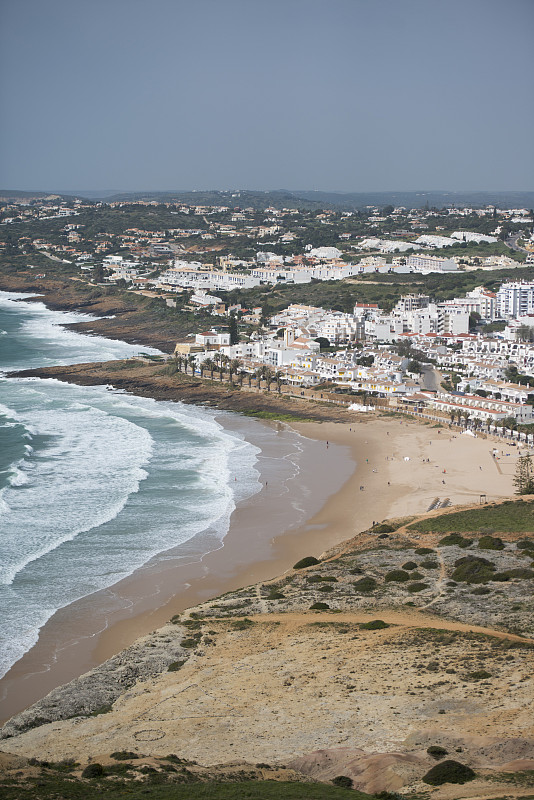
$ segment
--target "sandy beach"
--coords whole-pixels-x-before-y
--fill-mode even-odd
[[[483,494],[488,501],[512,495],[517,448],[508,447],[497,461],[490,455],[494,442],[396,417],[353,417],[349,423],[298,423],[293,426],[306,439],[297,486],[277,486],[276,450],[269,454],[269,447],[289,429],[282,423],[270,423],[263,441],[262,481],[267,484],[260,493],[240,504],[232,516],[230,529],[222,545],[198,560],[192,547],[190,557],[171,558],[148,565],[109,589],[91,596],[57,612],[41,631],[39,641],[0,681],[3,721],[23,709],[55,687],[89,670],[188,607],[231,590],[279,576],[304,555],[317,555],[381,520],[425,512],[437,498],[455,505],[478,502]],[[220,421],[229,425],[249,422],[233,415],[223,415]]]

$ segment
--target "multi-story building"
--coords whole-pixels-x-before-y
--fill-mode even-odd
[[[534,314],[534,281],[519,281],[503,283],[497,293],[497,313],[499,317],[506,319],[514,319],[521,316],[526,316]]]

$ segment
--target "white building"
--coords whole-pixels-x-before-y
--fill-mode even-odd
[[[499,317],[506,319],[515,319],[522,316],[534,315],[534,281],[519,281],[503,283],[497,293],[497,313]]]

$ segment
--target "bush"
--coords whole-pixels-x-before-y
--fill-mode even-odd
[[[375,524],[371,529],[373,533],[379,533],[381,534],[394,532],[395,528],[390,525],[386,523]]]
[[[421,562],[420,567],[426,569],[438,569],[439,567],[439,563],[435,561],[429,559]]]
[[[410,576],[408,572],[400,569],[396,569],[389,572],[385,575],[385,582],[405,582],[410,580]]]
[[[418,566],[416,562],[412,561],[408,561],[402,565],[401,569],[410,571],[416,569]]]
[[[435,745],[427,748],[427,753],[437,760],[439,760],[448,755],[448,751],[444,748],[440,746]]]
[[[361,623],[360,628],[364,630],[378,630],[390,627],[390,625],[382,620],[378,619],[377,620],[373,620],[366,623]]]
[[[341,788],[352,789],[353,787],[353,780],[347,776],[341,775],[336,777],[331,781],[334,785]]]
[[[504,544],[502,540],[498,537],[494,537],[487,535],[480,538],[478,544],[478,549],[493,550],[504,550]]]
[[[462,784],[472,780],[477,776],[471,768],[456,761],[449,759],[438,764],[433,767],[423,776],[422,780],[426,783],[433,786],[439,786],[448,783]]]
[[[415,549],[415,553],[418,555],[427,555],[435,552],[432,548],[422,547],[420,548]]]
[[[525,580],[529,580],[534,578],[534,571],[526,568],[513,568],[511,569],[495,573],[491,579],[500,582],[505,582],[513,578]]]
[[[317,591],[319,591],[325,593],[330,593],[334,591],[334,589],[331,585],[328,584],[317,587]]]
[[[310,606],[310,610],[327,610],[330,608],[328,604],[323,602],[315,602]]]
[[[474,595],[486,595],[491,593],[490,589],[484,586],[479,586],[474,589],[470,592]]]
[[[177,671],[187,662],[184,660],[181,660],[173,662],[168,666],[167,670],[171,672]]]
[[[255,625],[254,621],[248,618],[245,618],[234,621],[230,627],[234,630],[245,630],[254,625]]]
[[[93,778],[100,777],[104,775],[104,769],[102,765],[98,763],[94,763],[88,765],[82,772],[82,778]]]
[[[490,673],[482,669],[469,673],[467,677],[471,680],[475,680],[476,681],[480,680],[484,680],[492,677],[491,673]]]
[[[494,563],[486,559],[474,556],[468,556],[458,559],[455,563],[455,569],[452,575],[452,579],[457,582],[476,583],[486,583],[492,579],[495,569]]]
[[[286,597],[283,593],[278,590],[271,590],[268,595],[267,598],[269,600],[274,600],[283,599]]]
[[[531,542],[533,541],[526,539],[525,539],[518,541],[516,544],[517,548],[521,550],[533,550],[534,552],[534,542]]]
[[[331,582],[337,582],[337,578],[333,576],[324,576],[315,574],[307,577],[306,580],[308,583]]]
[[[371,577],[364,577],[353,584],[354,588],[357,592],[364,593],[369,593],[375,590],[377,586],[377,583],[375,579]]]
[[[465,549],[470,546],[474,540],[465,538],[458,533],[452,533],[442,538],[439,542],[439,545],[444,546],[458,546]]]
[[[418,581],[423,579],[425,577],[423,574],[418,571],[415,571],[411,573],[410,578],[412,580]]]
[[[308,556],[303,558],[296,563],[293,567],[295,569],[302,569],[307,567],[314,566],[320,563],[318,559],[312,556]]]
[[[116,751],[111,754],[110,757],[116,760],[120,761],[125,760],[138,759],[139,755],[135,752],[123,750],[124,751]]]
[[[187,639],[183,639],[180,643],[180,647],[188,649],[193,649],[198,645],[199,641],[197,638],[185,638]]]
[[[424,590],[424,589],[428,588],[428,584],[421,582],[416,582],[408,585],[407,588],[408,592],[413,593],[417,593]]]

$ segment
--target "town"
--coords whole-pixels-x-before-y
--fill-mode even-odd
[[[128,294],[160,305],[177,323],[177,343],[172,354],[176,370],[246,382],[253,378],[269,391],[274,382],[278,391],[366,408],[380,403],[393,409],[435,414],[474,430],[483,425],[494,431],[500,428],[523,441],[534,442],[534,212],[525,208],[418,207],[370,206],[351,210],[273,205],[247,205],[246,193],[227,194],[224,205],[193,202],[121,199],[106,202],[56,196],[4,198],[0,218],[2,272],[30,273],[43,282],[51,271],[104,292]],[[192,321],[185,336],[178,322],[183,314]],[[299,301],[302,297],[319,298],[321,305]]]

